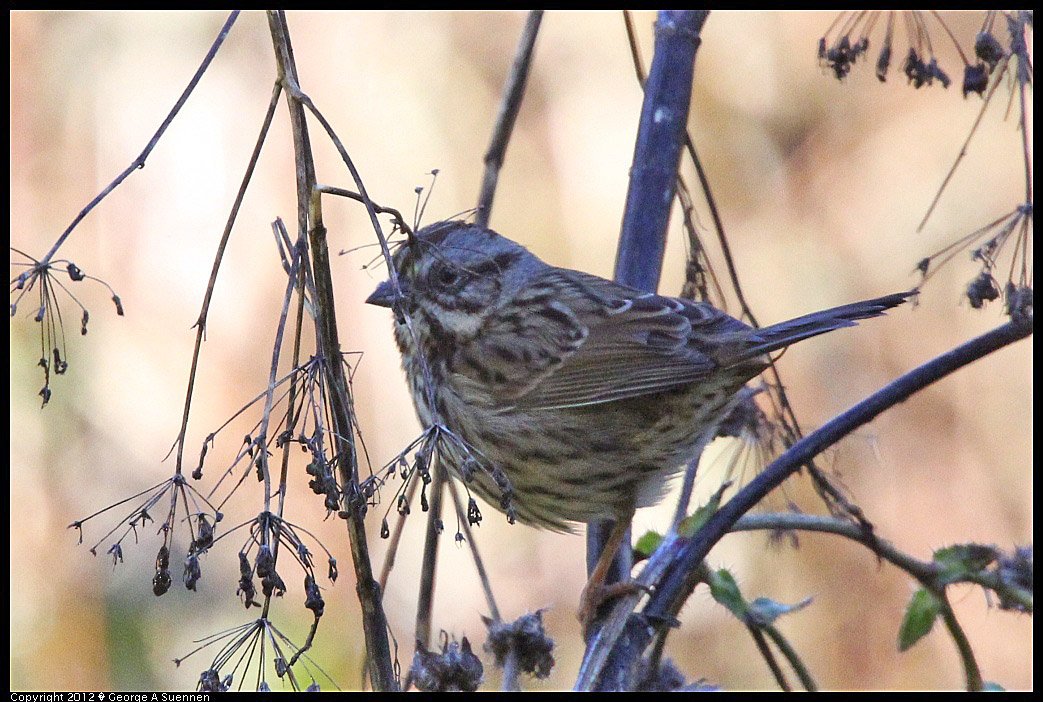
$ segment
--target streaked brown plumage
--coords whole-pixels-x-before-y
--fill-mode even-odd
[[[513,507],[521,521],[556,530],[569,530],[575,522],[628,518],[635,506],[653,505],[662,496],[666,480],[690,458],[700,434],[742,386],[768,366],[768,353],[809,337],[851,325],[902,303],[908,294],[897,294],[822,311],[756,330],[707,304],[644,293],[583,272],[550,266],[513,241],[473,224],[451,220],[426,227],[395,253],[394,261],[403,297],[401,305],[413,323],[396,314],[395,334],[418,415],[428,427],[436,414],[487,466],[499,468],[511,483]],[[477,470],[468,485],[492,505],[500,507],[502,490],[486,472]],[[391,307],[395,298],[388,280],[369,297],[368,303]],[[460,450],[450,449],[446,459],[455,470],[464,464]],[[425,377],[418,349],[422,350],[430,370]]]

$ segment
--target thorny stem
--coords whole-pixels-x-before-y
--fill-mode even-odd
[[[690,103],[695,55],[700,42],[699,34],[709,11],[661,11],[656,22],[656,46],[643,104],[615,267],[615,280],[646,291],[654,291],[660,275],[667,225],[677,179],[677,172]],[[604,523],[594,523],[587,528],[588,574],[598,561],[610,528]],[[629,575],[629,548],[623,548],[606,583]],[[629,544],[630,536],[628,531],[624,543]]]
[[[642,611],[648,621],[665,623],[673,620],[698,578],[697,574],[711,548],[742,519],[747,529],[757,524],[757,517],[742,517],[746,512],[811,458],[887,409],[962,367],[1003,347],[1031,335],[1033,330],[1031,318],[1022,318],[1005,324],[926,363],[899,378],[796,443],[708,519],[691,539],[679,539],[673,532],[668,532],[637,578],[638,583],[656,588]],[[627,614],[637,602],[639,595],[631,595],[619,599],[610,617],[589,644],[575,690],[591,690],[600,678],[604,667],[617,643],[623,645],[621,635],[627,622]],[[883,557],[895,562],[919,579],[924,573],[924,567],[892,550],[864,533],[856,535],[851,538],[857,538]],[[630,650],[639,650],[643,647],[630,645]],[[640,635],[648,636],[648,631],[639,631]],[[855,524],[846,528],[856,530]]]
[[[1028,609],[1032,607],[1031,599],[1015,591],[999,577],[989,573],[969,573],[957,580],[948,580],[940,584],[941,565],[933,561],[924,562],[903,553],[887,542],[868,535],[856,525],[846,521],[829,517],[797,514],[765,514],[761,515],[746,515],[736,522],[730,531],[792,529],[804,531],[815,531],[840,535],[863,544],[879,557],[895,565],[915,578],[935,595],[942,604],[942,617],[956,645],[964,665],[968,690],[980,690],[982,683],[980,671],[974,657],[973,651],[945,595],[945,586],[961,582],[970,582],[1000,592],[1001,596],[1018,602]]]
[[[645,615],[661,621],[671,616],[681,605],[673,600],[683,589],[685,574],[697,566],[724,534],[730,530],[738,519],[808,460],[884,411],[957,370],[995,351],[1032,334],[1033,326],[1031,318],[1014,320],[963,344],[907,373],[810,434],[789,449],[715,513],[678,553],[669,571],[644,610]]]
[[[744,515],[732,527],[729,533],[754,530],[779,531],[798,531],[834,534],[857,542],[865,546],[880,559],[891,563],[915,578],[926,587],[933,588],[943,585],[967,582],[997,592],[1003,599],[1016,603],[1026,611],[1032,611],[1033,605],[1031,594],[1012,586],[997,574],[986,572],[967,572],[957,579],[946,577],[943,583],[938,578],[943,575],[943,568],[935,561],[921,561],[901,551],[888,542],[879,538],[847,520],[827,516],[787,513]]]
[[[966,687],[968,692],[981,692],[983,687],[983,681],[980,669],[976,661],[973,650],[965,633],[957,620],[944,588],[932,588],[932,592],[941,604],[941,617],[956,645],[963,665],[966,679]]]
[[[793,530],[834,534],[856,541],[866,546],[879,558],[893,564],[919,580],[934,578],[938,566],[911,557],[884,540],[869,535],[857,525],[846,520],[828,516],[788,513],[778,514],[748,514],[740,518],[730,529],[730,533],[758,530],[776,531],[780,530],[789,531]]]

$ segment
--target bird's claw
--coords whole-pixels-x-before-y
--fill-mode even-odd
[[[637,592],[652,592],[648,586],[633,580],[627,580],[606,584],[588,582],[581,593],[579,609],[577,616],[582,625],[584,638],[586,638],[598,609],[605,603],[617,598]]]

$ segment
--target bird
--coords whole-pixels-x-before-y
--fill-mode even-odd
[[[394,276],[379,284],[365,302],[394,310],[394,334],[418,418],[425,427],[440,425],[454,438],[441,453],[450,470],[485,501],[523,523],[557,531],[573,531],[578,524],[610,520],[616,524],[581,596],[580,617],[586,625],[608,591],[603,582],[635,509],[657,503],[665,494],[670,479],[690,460],[702,433],[715,422],[733,397],[770,364],[770,353],[802,340],[875,317],[904,302],[913,293],[898,293],[821,311],[762,328],[754,328],[707,303],[644,292],[588,273],[546,264],[520,244],[485,227],[461,220],[433,223],[410,235],[393,253]]]

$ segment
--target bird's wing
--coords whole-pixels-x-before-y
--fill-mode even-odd
[[[710,338],[748,338],[749,327],[710,306],[644,293],[592,275],[551,267],[528,285],[502,313],[494,317],[479,336],[486,349],[510,349],[515,363],[507,363],[514,372],[502,369],[501,374],[517,378],[503,397],[514,406],[529,409],[549,409],[596,404],[659,392],[706,378],[718,365],[713,356],[713,345],[705,343]],[[517,358],[523,358],[524,380],[517,374]],[[494,351],[484,358],[496,358]]]

